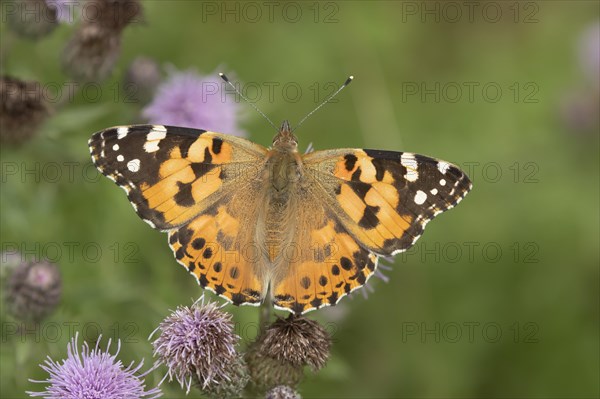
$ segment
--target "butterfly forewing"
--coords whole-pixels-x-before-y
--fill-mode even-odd
[[[465,173],[455,166],[447,162],[412,153],[354,149],[338,149],[307,154],[303,159],[309,173],[323,190],[323,195],[344,226],[363,246],[380,255],[393,255],[409,248],[421,235],[426,224],[437,215],[453,207],[462,200],[471,188],[471,183]]]
[[[178,227],[188,222],[205,210],[231,188],[236,178],[225,180],[221,177],[228,172],[232,177],[243,176],[245,170],[263,157],[266,149],[242,139],[196,129],[156,125],[135,125],[110,128],[96,133],[90,139],[89,144],[92,160],[100,172],[114,181],[127,192],[128,198],[141,218],[157,229],[166,230]],[[237,144],[242,140],[246,147]]]

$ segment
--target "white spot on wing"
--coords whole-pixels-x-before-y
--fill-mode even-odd
[[[420,190],[418,190],[414,198],[415,203],[419,205],[423,204],[427,198],[427,194],[424,192]]]
[[[122,155],[118,155],[117,158],[118,161],[120,162],[124,161],[124,156]]]
[[[132,160],[127,163],[127,167],[130,172],[138,172],[140,168],[141,163],[139,159],[135,159],[133,160]]]
[[[445,186],[446,185],[446,181],[445,179],[441,179],[439,183],[440,183],[441,186]]]
[[[158,145],[160,141],[156,140],[158,141],[148,141],[145,143],[144,144],[144,150],[148,153],[150,153],[155,152],[159,150],[159,145]]]
[[[415,182],[418,178],[417,165],[417,161],[412,153],[403,153],[401,156],[401,165],[405,167],[407,171],[404,177],[410,182]]]
[[[439,171],[443,174],[445,174],[449,168],[451,166],[446,162],[442,161],[438,161],[438,162],[437,166]]]
[[[112,148],[114,151],[118,151],[120,147],[119,148],[119,144],[114,144]]]
[[[117,138],[120,139],[121,139],[127,136],[129,129],[128,127],[121,127],[117,128]]]
[[[151,130],[151,131],[147,136],[147,140],[151,141],[156,140],[161,140],[165,138],[166,136],[166,129],[165,131],[163,126],[163,130],[159,130],[155,129]]]
[[[430,193],[433,195],[437,195],[438,191],[438,190],[434,188],[435,189],[430,190]]]

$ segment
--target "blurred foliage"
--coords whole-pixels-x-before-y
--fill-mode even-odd
[[[74,82],[62,74],[58,58],[74,27],[62,24],[52,34],[37,41],[16,38],[1,19],[2,73],[58,88],[60,97],[52,102],[56,112],[34,139],[18,147],[2,146],[1,216],[0,233],[4,251],[16,244],[31,253],[55,258],[63,273],[64,291],[61,308],[40,325],[40,330],[21,337],[13,332],[19,325],[2,311],[2,348],[0,352],[0,397],[25,397],[24,391],[42,387],[27,380],[46,378],[38,364],[49,354],[56,359],[64,358],[71,327],[92,341],[97,334],[124,340],[121,355],[124,363],[153,358],[147,337],[170,310],[201,295],[198,285],[175,261],[164,236],[138,219],[120,190],[90,169],[87,140],[93,132],[109,126],[140,122],[140,104],[126,102],[121,81],[131,60],[141,55],[181,69],[230,72],[243,84],[261,88],[256,104],[272,119],[298,121],[336,85],[352,73],[357,79],[336,100],[313,116],[298,133],[302,148],[312,142],[316,148],[359,147],[410,151],[436,156],[463,166],[474,182],[474,189],[460,206],[432,222],[414,250],[395,258],[388,285],[377,279],[367,301],[360,294],[332,309],[309,313],[334,332],[333,358],[324,370],[307,378],[298,391],[305,397],[434,397],[447,398],[464,397],[599,397],[599,134],[597,125],[589,131],[579,132],[561,117],[565,99],[578,90],[593,90],[579,64],[578,43],[581,33],[600,17],[597,1],[495,2],[503,13],[497,23],[483,17],[481,2],[470,21],[465,7],[459,19],[439,2],[353,2],[293,3],[303,11],[297,23],[283,19],[282,4],[273,9],[272,23],[267,8],[256,2],[263,15],[259,18],[241,2],[145,1],[144,19],[125,29],[120,60],[110,79],[70,96],[67,87]],[[248,107],[246,128],[252,140],[268,146],[274,133],[265,121]],[[258,309],[229,307],[246,342],[256,333]],[[433,89],[439,83],[440,102],[431,94],[406,92],[423,84]],[[167,398],[186,396],[176,383],[162,385]],[[432,14],[420,14],[425,4],[440,8],[440,22]],[[219,15],[223,7],[240,10],[238,23],[234,14]],[[155,371],[148,383],[158,383],[164,370]],[[453,84],[463,89],[461,98],[454,102]],[[500,87],[503,93],[494,101],[494,87]],[[272,99],[264,82],[275,86]],[[475,84],[471,102],[467,84]],[[296,102],[294,86],[303,90]],[[295,19],[292,8],[286,18]]]

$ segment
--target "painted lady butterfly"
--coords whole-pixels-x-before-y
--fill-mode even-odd
[[[299,314],[328,305],[335,305],[342,297],[365,284],[377,267],[378,257],[394,255],[410,248],[421,235],[426,224],[437,215],[455,206],[473,187],[467,176],[458,167],[443,161],[412,153],[359,149],[335,149],[302,154],[297,151],[297,140],[286,120],[269,149],[241,138],[197,129],[156,125],[139,125],[115,127],[95,133],[89,141],[92,160],[100,171],[124,189],[137,214],[152,227],[167,232],[170,246],[177,260],[194,275],[202,286],[236,304],[259,304],[269,295],[275,307]]]

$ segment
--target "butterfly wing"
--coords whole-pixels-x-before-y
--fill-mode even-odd
[[[297,196],[301,199],[295,207],[295,218],[292,231],[294,232],[290,241],[285,243],[279,259],[274,262],[276,272],[271,278],[273,290],[273,302],[276,307],[299,314],[325,306],[334,305],[344,296],[363,285],[375,271],[377,264],[377,256],[362,246],[339,221],[338,217],[332,213],[318,195],[318,186],[309,184],[299,189]]]
[[[308,172],[318,184],[328,206],[343,226],[362,246],[379,255],[394,255],[411,247],[421,235],[427,223],[439,214],[457,205],[471,189],[472,185],[467,175],[456,166],[444,161],[412,153],[354,149],[338,149],[311,153],[304,155],[304,164]]]
[[[165,231],[184,225],[202,212],[235,186],[237,178],[225,179],[225,175],[239,177],[251,173],[253,164],[265,157],[266,149],[249,141],[236,137],[195,129],[156,125],[134,125],[111,128],[95,133],[89,141],[89,146],[93,162],[100,172],[115,182],[126,191],[129,199],[139,216],[153,227]]]
[[[139,216],[155,228],[169,232],[169,243],[178,262],[195,275],[201,285],[238,304],[259,302],[265,286],[256,266],[257,260],[241,253],[252,246],[253,235],[248,234],[256,220],[256,200],[261,194],[260,173],[267,149],[242,138],[194,129],[155,125],[135,125],[110,128],[94,134],[89,142],[93,162],[102,173],[114,181],[127,192],[128,197]]]
[[[297,222],[294,228],[295,234],[287,245],[298,247],[295,256],[288,256],[284,274],[273,276],[273,299],[276,306],[299,314],[324,306],[336,304],[341,298],[365,283],[376,270],[378,256],[393,255],[410,247],[422,233],[426,224],[438,214],[456,205],[472,187],[469,179],[460,169],[446,162],[414,154],[371,150],[340,149],[310,153],[303,156],[304,174],[294,196],[300,200],[293,207]]]

